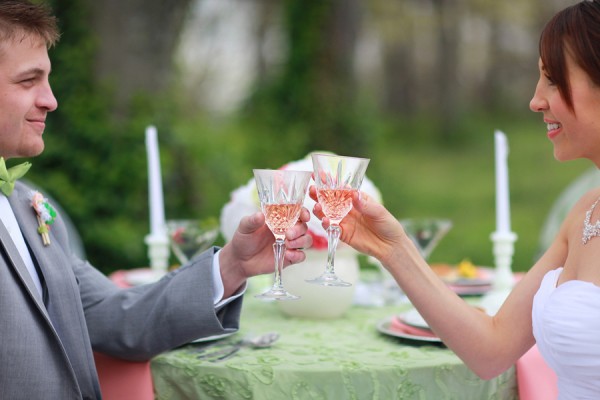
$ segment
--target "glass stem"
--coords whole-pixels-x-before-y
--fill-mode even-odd
[[[327,230],[328,238],[328,250],[326,270],[326,274],[333,275],[334,273],[334,262],[335,254],[341,232],[341,228],[337,225],[330,225]]]
[[[283,289],[282,276],[282,272],[283,266],[286,247],[284,239],[277,239],[273,245],[275,262],[275,271],[274,288],[279,289]]]

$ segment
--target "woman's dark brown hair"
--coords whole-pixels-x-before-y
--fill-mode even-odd
[[[539,53],[546,72],[557,87],[562,97],[570,109],[574,111],[566,62],[567,53],[574,61],[590,78],[595,85],[600,87],[600,0],[586,0],[565,9],[556,14],[547,24],[542,32],[539,44]]]

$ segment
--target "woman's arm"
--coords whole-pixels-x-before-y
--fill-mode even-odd
[[[479,376],[486,379],[495,376],[511,366],[534,342],[531,323],[531,313],[533,298],[545,273],[562,265],[566,256],[566,240],[563,229],[551,247],[514,289],[505,303],[494,317],[490,316],[471,306],[449,289],[424,260],[395,217],[381,205],[362,193],[355,197],[352,210],[342,222],[342,240],[357,250],[377,258],[389,271],[436,334]],[[323,220],[324,226],[329,225],[318,204],[314,208],[315,215]],[[313,187],[310,195],[315,196]]]

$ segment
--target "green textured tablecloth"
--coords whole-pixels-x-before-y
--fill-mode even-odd
[[[222,341],[227,342],[237,341],[248,335],[276,331],[282,335],[272,348],[255,350],[243,349],[231,358],[217,363],[196,358],[198,354],[185,347],[161,355],[152,360],[151,366],[157,400],[187,399],[238,399],[277,400],[328,399],[332,400],[359,399],[387,400],[398,399],[439,400],[444,399],[468,400],[499,399],[518,399],[514,367],[492,380],[485,381],[478,378],[449,350],[440,346],[412,342],[379,333],[376,326],[379,321],[401,311],[402,307],[353,307],[343,317],[332,320],[309,320],[285,316],[274,303],[264,302],[248,295],[244,301],[240,332]]]

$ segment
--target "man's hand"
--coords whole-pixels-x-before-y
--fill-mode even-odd
[[[224,246],[220,253],[220,260],[221,274],[225,290],[224,297],[229,297],[244,283],[247,278],[256,275],[274,272],[274,254],[273,250],[274,236],[266,225],[264,216],[261,211],[242,219],[231,241]],[[284,266],[304,261],[305,255],[302,250],[309,248],[312,244],[312,237],[307,234],[308,229],[306,222],[310,220],[310,214],[308,210],[303,208],[298,222],[291,229],[286,232],[286,249]]]

